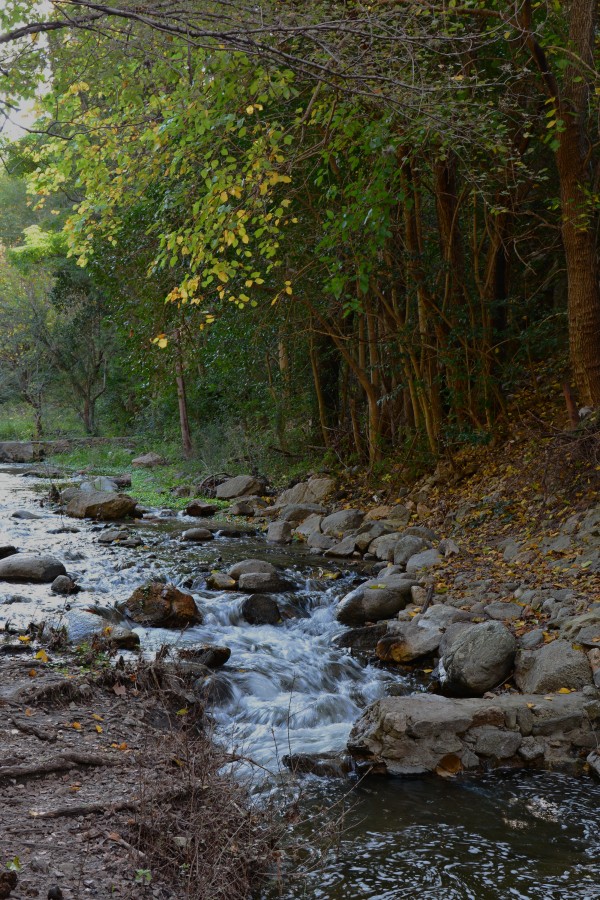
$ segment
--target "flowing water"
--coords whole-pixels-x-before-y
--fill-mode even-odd
[[[344,567],[337,581],[330,577],[335,567],[297,549],[283,550],[267,545],[262,537],[220,538],[203,545],[181,543],[179,534],[194,521],[181,516],[134,523],[130,529],[145,542],[137,549],[98,544],[99,526],[62,518],[40,503],[42,482],[22,477],[18,466],[0,468],[0,544],[13,543],[22,550],[50,553],[63,560],[83,589],[74,599],[54,596],[47,585],[12,585],[0,582],[0,625],[26,626],[29,622],[52,618],[67,623],[76,639],[85,639],[98,619],[83,610],[93,605],[109,610],[150,577],[165,578],[191,590],[203,614],[204,623],[181,634],[158,629],[137,629],[144,649],[151,653],[166,641],[182,646],[216,642],[232,648],[230,663],[215,677],[221,686],[214,712],[220,738],[270,770],[277,771],[280,757],[287,753],[343,750],[352,723],[366,704],[388,693],[403,693],[418,687],[393,673],[363,665],[331,644],[340,629],[333,615],[335,603],[362,574]],[[353,790],[336,852],[310,876],[264,892],[263,898],[333,900],[417,898],[424,900],[501,900],[508,898],[600,900],[600,784],[590,780],[577,780],[554,774],[494,774],[479,779],[445,782],[440,779],[364,781]],[[245,558],[265,558],[285,571],[295,590],[278,597],[286,618],[278,626],[250,626],[240,617],[240,594],[206,590],[206,572]],[[302,788],[304,809],[325,805],[337,810],[347,805],[348,784],[309,777]],[[42,516],[37,519],[14,519],[10,513],[25,508]],[[78,527],[76,534],[60,529]]]

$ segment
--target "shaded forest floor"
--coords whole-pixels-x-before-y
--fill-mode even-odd
[[[75,651],[37,649],[40,644],[9,636],[0,647],[0,705],[3,711],[0,732],[0,801],[3,809],[0,830],[0,896],[20,900],[32,897],[78,900],[82,898],[243,898],[272,864],[275,826],[266,824],[267,810],[255,810],[242,784],[221,770],[227,758],[213,742],[203,711],[186,702],[185,676],[156,665],[127,670],[99,665],[98,657],[85,660]]]

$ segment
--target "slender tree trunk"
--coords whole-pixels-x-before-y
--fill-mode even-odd
[[[179,330],[175,332],[176,355],[175,359],[176,371],[176,380],[178,404],[183,453],[186,458],[190,458],[193,452],[193,448],[190,431],[187,404],[180,338]]]

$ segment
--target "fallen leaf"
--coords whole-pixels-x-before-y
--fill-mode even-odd
[[[95,713],[91,714],[91,718],[92,718],[97,721],[103,721],[103,717]]]
[[[557,693],[562,694],[570,694],[572,691],[573,690],[565,687],[560,687],[562,688],[558,689]]]
[[[103,730],[102,726],[96,724],[95,729],[100,735],[103,731]]]
[[[30,708],[26,708],[25,713],[26,716],[29,717],[33,715],[33,710]]]
[[[82,727],[80,722],[75,721],[71,723],[71,727],[76,730],[81,730]]]
[[[127,692],[125,687],[126,686],[118,684],[120,685],[115,685],[113,688],[113,692],[118,696],[122,697],[126,696]]]
[[[36,673],[35,669],[30,669],[28,675],[29,673],[29,677],[33,678],[36,677],[37,673]]]
[[[49,659],[48,655],[44,649],[41,649],[36,653],[34,658],[40,660],[44,663],[47,663]]]

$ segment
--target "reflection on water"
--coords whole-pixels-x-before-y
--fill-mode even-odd
[[[410,780],[367,780],[353,794],[354,803],[346,817],[337,855],[332,853],[318,872],[291,884],[263,891],[260,900],[359,900],[509,900],[600,900],[600,783],[548,773],[491,775],[472,781]],[[319,789],[314,782],[306,787],[308,796]],[[339,798],[331,791],[331,805]]]
[[[77,522],[78,534],[52,532],[74,523],[38,506],[33,481],[19,478],[18,467],[0,470],[1,543],[13,543],[21,549],[56,554],[78,578],[83,592],[68,601],[51,593],[49,585],[12,585],[0,582],[0,621],[22,625],[51,616],[67,616],[88,630],[95,619],[80,611],[91,605],[111,606],[151,577],[162,577],[187,586],[190,580],[205,623],[182,634],[170,631],[136,628],[146,651],[156,649],[165,641],[187,646],[204,642],[224,644],[232,648],[231,660],[219,676],[229,688],[214,711],[219,737],[268,767],[277,768],[279,756],[289,752],[314,752],[343,749],[352,723],[365,705],[398,686],[399,677],[373,667],[365,667],[331,645],[332,638],[341,630],[333,615],[336,599],[350,588],[352,572],[337,582],[321,577],[320,562],[295,548],[288,551],[268,546],[262,538],[218,539],[204,545],[182,544],[177,535],[192,522],[184,519],[132,524],[132,530],[143,538],[144,546],[136,550],[99,545],[97,528],[86,522]],[[346,817],[338,849],[313,876],[263,892],[261,900],[358,900],[510,900],[600,900],[600,784],[548,774],[497,774],[476,781],[363,781],[353,792],[354,805]],[[205,590],[203,572],[249,557],[265,558],[286,569],[297,590],[277,598],[288,617],[278,626],[248,626],[240,616],[241,594]],[[348,785],[308,778],[301,784],[302,809],[325,805],[336,808]],[[17,520],[9,514],[19,507],[41,512],[41,519]]]

